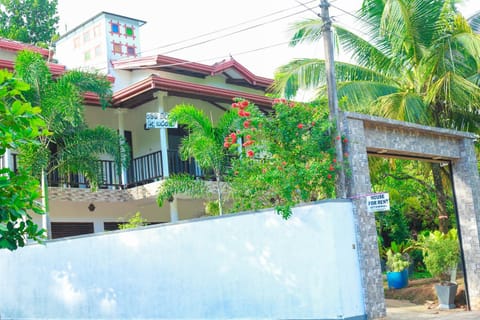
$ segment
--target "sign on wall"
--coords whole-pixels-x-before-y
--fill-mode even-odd
[[[146,113],[146,124],[145,128],[147,129],[160,128],[177,128],[178,124],[176,123],[172,125],[169,124],[169,118],[168,120],[169,114],[166,112],[155,112],[157,113],[151,112],[153,113]]]
[[[389,194],[387,193],[378,193],[376,194],[367,196],[366,199],[368,212],[389,211],[390,209],[389,198]]]

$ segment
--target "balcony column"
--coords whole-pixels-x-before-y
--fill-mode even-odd
[[[166,128],[160,128],[160,146],[161,150],[162,162],[163,178],[169,177],[169,173],[168,152],[168,134]],[[157,105],[159,113],[165,112],[166,108],[167,100],[167,92],[160,91],[154,94],[157,100]]]
[[[7,148],[5,151],[4,156],[4,168],[10,168],[12,170],[14,169],[12,164],[11,163],[11,153],[10,149]]]
[[[126,114],[128,110],[126,109],[119,109],[115,110],[116,115],[117,113],[118,119],[118,131],[120,136],[124,138],[125,137],[124,118],[124,114]],[[128,183],[127,178],[127,169],[124,164],[121,164],[121,180],[120,184],[124,185],[125,187]],[[124,157],[123,153],[122,155],[122,159]]]

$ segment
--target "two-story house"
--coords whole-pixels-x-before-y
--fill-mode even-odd
[[[191,104],[207,113],[214,120],[231,106],[232,98],[243,97],[267,110],[271,109],[272,100],[264,95],[273,80],[257,76],[233,59],[223,61],[210,65],[188,61],[162,55],[141,56],[140,47],[140,27],[146,22],[106,12],[102,12],[63,35],[56,44],[55,60],[59,63],[50,66],[53,73],[75,68],[93,69],[112,76],[114,92],[111,107],[102,111],[94,97],[87,95],[85,99],[85,116],[89,126],[102,125],[117,129],[120,134],[124,136],[131,147],[131,164],[119,174],[112,161],[103,159],[103,180],[98,191],[92,193],[88,186],[88,182],[79,175],[72,174],[69,184],[63,184],[54,174],[49,177],[49,192],[51,228],[53,238],[116,229],[119,221],[127,219],[138,211],[151,223],[159,223],[202,216],[204,212],[203,200],[181,198],[160,208],[156,203],[156,195],[163,178],[173,173],[185,172],[197,176],[202,174],[193,161],[181,161],[178,154],[180,139],[186,133],[180,128],[147,128],[146,113],[166,113],[178,104]],[[7,48],[0,43],[0,58]],[[50,52],[35,47],[47,58]],[[7,162],[13,165],[15,154],[11,154]],[[14,54],[8,59],[12,63]]]

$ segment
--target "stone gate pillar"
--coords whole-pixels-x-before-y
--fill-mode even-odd
[[[343,117],[343,135],[347,137],[348,141],[346,149],[344,151],[348,153],[349,173],[346,178],[347,182],[347,195],[352,199],[354,206],[354,214],[356,226],[356,231],[361,277],[365,302],[365,309],[368,319],[374,319],[386,316],[386,311],[384,295],[383,282],[378,248],[376,226],[374,213],[368,213],[365,199],[365,195],[372,192],[371,186],[365,135],[364,124],[362,120]]]
[[[473,139],[463,139],[460,143],[460,158],[452,163],[454,193],[457,206],[459,231],[461,236],[466,275],[465,279],[468,286],[469,300],[472,310],[480,310],[480,216],[480,186],[477,162]]]

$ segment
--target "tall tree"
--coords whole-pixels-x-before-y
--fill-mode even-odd
[[[44,135],[39,137],[39,144],[30,144],[22,147],[20,151],[20,160],[23,167],[31,169],[32,173],[41,173],[42,189],[42,196],[44,203],[45,217],[48,218],[48,195],[47,176],[49,172],[56,170],[65,175],[69,173],[82,173],[90,182],[91,186],[95,187],[100,179],[99,156],[105,154],[113,157],[119,169],[128,163],[128,146],[115,130],[103,127],[88,128],[84,118],[83,94],[88,91],[98,94],[103,108],[107,107],[111,92],[110,83],[105,77],[96,74],[77,71],[70,71],[57,78],[53,79],[46,63],[39,54],[28,51],[21,51],[18,56],[15,63],[15,75],[30,85],[30,89],[25,93],[25,97],[32,105],[41,106],[41,114],[51,135]],[[48,228],[49,223],[47,218],[43,226]]]
[[[478,109],[480,102],[479,74],[480,60],[480,36],[474,33],[466,21],[455,9],[456,0],[364,0],[359,15],[359,23],[363,25],[361,34],[338,26],[334,27],[336,38],[343,49],[352,54],[355,64],[337,62],[336,67],[339,98],[344,100],[348,109],[396,119],[447,128],[479,132],[480,116]],[[319,88],[319,94],[325,94],[325,65],[322,59],[298,59],[280,68],[276,76],[276,89],[286,95],[294,95],[300,87]],[[292,39],[292,45],[307,41],[317,41],[321,37],[322,25],[321,20],[306,20],[295,25],[296,32]],[[446,231],[447,214],[444,188],[439,164],[432,164],[431,167],[436,188],[441,231]]]
[[[10,39],[17,40],[22,42],[46,47],[58,36],[57,29],[59,18],[57,14],[57,0],[0,0],[0,36]]]
[[[8,155],[7,150],[19,148],[26,144],[38,144],[38,136],[49,135],[44,130],[45,124],[40,115],[40,108],[34,107],[23,99],[21,93],[29,89],[28,85],[13,78],[11,74],[5,71],[0,71],[0,192],[0,248],[6,248],[14,250],[25,245],[28,239],[38,240],[42,238],[43,231],[38,228],[33,221],[31,213],[41,213],[42,211],[36,200],[38,196],[38,180],[33,179],[29,173],[21,168],[15,172],[4,165]]]

